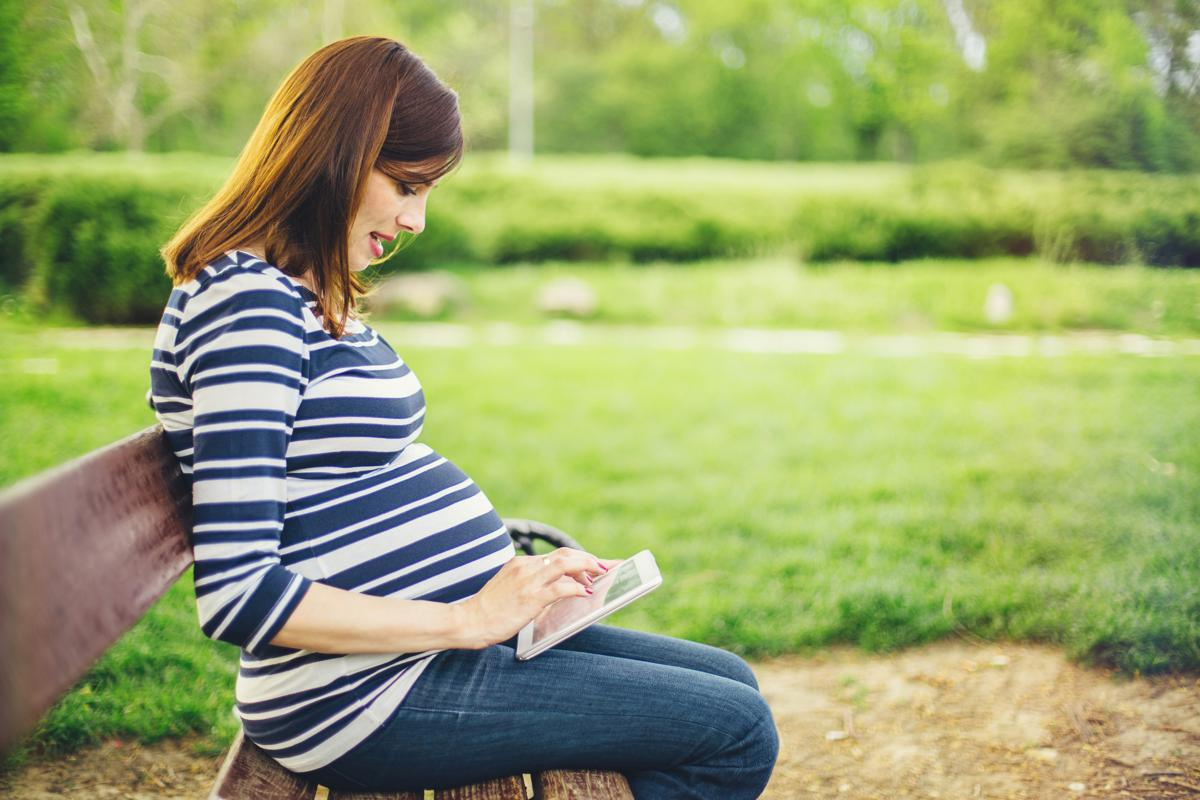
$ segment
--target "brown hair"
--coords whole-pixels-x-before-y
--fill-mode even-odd
[[[372,168],[377,168],[395,180],[417,184],[432,182],[453,169],[462,157],[463,147],[457,96],[402,44],[385,37],[347,37],[310,55],[286,77],[269,104],[226,183],[209,202],[193,215],[161,250],[169,274],[176,285],[190,280],[229,249],[260,242],[267,261],[295,278],[308,273],[329,333],[339,338],[357,298],[367,287],[350,269],[347,254],[349,230]]]

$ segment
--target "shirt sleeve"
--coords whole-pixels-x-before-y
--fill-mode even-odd
[[[185,307],[176,339],[177,371],[193,402],[193,535],[195,590],[201,627],[208,637],[237,645],[256,655],[262,655],[307,591],[312,581],[282,566],[279,551],[286,504],[286,452],[304,387],[307,361],[301,300],[285,285],[265,273],[233,267],[218,274],[192,296]]]

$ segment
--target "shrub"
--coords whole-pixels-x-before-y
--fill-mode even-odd
[[[36,179],[31,177],[15,177],[0,182],[0,272],[0,285],[15,288],[24,286],[32,271],[32,262],[29,256],[29,241],[32,231],[31,222],[34,216],[40,188]]]
[[[404,251],[380,267],[382,273],[455,264],[559,260],[690,261],[795,249],[814,262],[844,259],[893,262],[911,259],[1041,255],[1054,261],[1142,262],[1166,266],[1200,266],[1200,192],[1193,177],[1104,172],[1030,173],[995,170],[972,164],[928,165],[912,169],[891,165],[764,165],[700,159],[651,161],[622,158],[549,158],[517,171],[498,159],[481,156],[439,190],[430,205],[428,229]],[[209,196],[229,168],[226,161],[183,155],[137,158],[85,154],[65,156],[5,156],[0,161],[0,285],[25,290],[30,298],[60,305],[89,322],[151,322],[157,319],[169,287],[157,251],[185,217]]]
[[[167,187],[139,178],[124,180],[85,177],[56,183],[41,200],[33,225],[36,232],[30,247],[36,267],[35,284],[37,291],[51,304],[64,306],[86,321],[94,323],[152,323],[159,319],[171,286],[157,249],[176,229],[190,209],[189,192],[182,186]]]
[[[1138,212],[1132,222],[1132,228],[1142,257],[1146,263],[1154,265],[1200,265],[1200,203],[1173,213],[1161,209],[1147,208]]]
[[[379,273],[386,274],[407,269],[429,269],[455,262],[464,263],[477,262],[482,258],[476,249],[476,238],[469,229],[454,216],[442,210],[431,208],[427,214],[426,230],[402,250],[379,266]]]
[[[826,206],[823,210],[809,209],[801,223],[807,243],[807,254],[811,261],[849,260],[890,261],[943,257],[982,258],[1003,255],[1029,256],[1035,249],[1030,213],[1026,209],[1016,208],[990,214],[967,211],[951,212],[946,210],[899,203],[866,205],[844,201]]]
[[[603,260],[612,258],[618,254],[611,235],[601,227],[583,220],[548,220],[541,219],[512,224],[504,227],[495,240],[491,249],[491,259],[497,263],[509,263],[521,261],[580,260]]]

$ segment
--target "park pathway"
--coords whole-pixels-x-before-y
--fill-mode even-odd
[[[535,325],[504,323],[471,324],[423,322],[398,323],[380,322],[376,327],[395,345],[457,348],[481,346],[499,347],[541,345],[564,347],[624,347],[661,350],[690,350],[697,349],[766,354],[831,355],[847,354],[880,357],[910,358],[931,355],[959,356],[974,359],[1026,357],[1051,358],[1070,355],[1129,355],[1145,357],[1200,356],[1200,339],[1146,336],[1142,334],[1095,331],[1043,334],[968,333],[936,332],[909,334],[877,334],[816,330],[753,328],[716,328],[612,325],[561,320]],[[74,349],[150,349],[153,339],[153,328],[134,327],[51,328],[40,338],[49,344]]]

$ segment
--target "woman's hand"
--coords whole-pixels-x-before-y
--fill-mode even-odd
[[[460,604],[467,640],[477,649],[508,640],[549,605],[561,598],[591,594],[590,583],[620,561],[598,559],[585,552],[569,548],[560,548],[545,556],[517,556],[508,561],[477,594]]]

